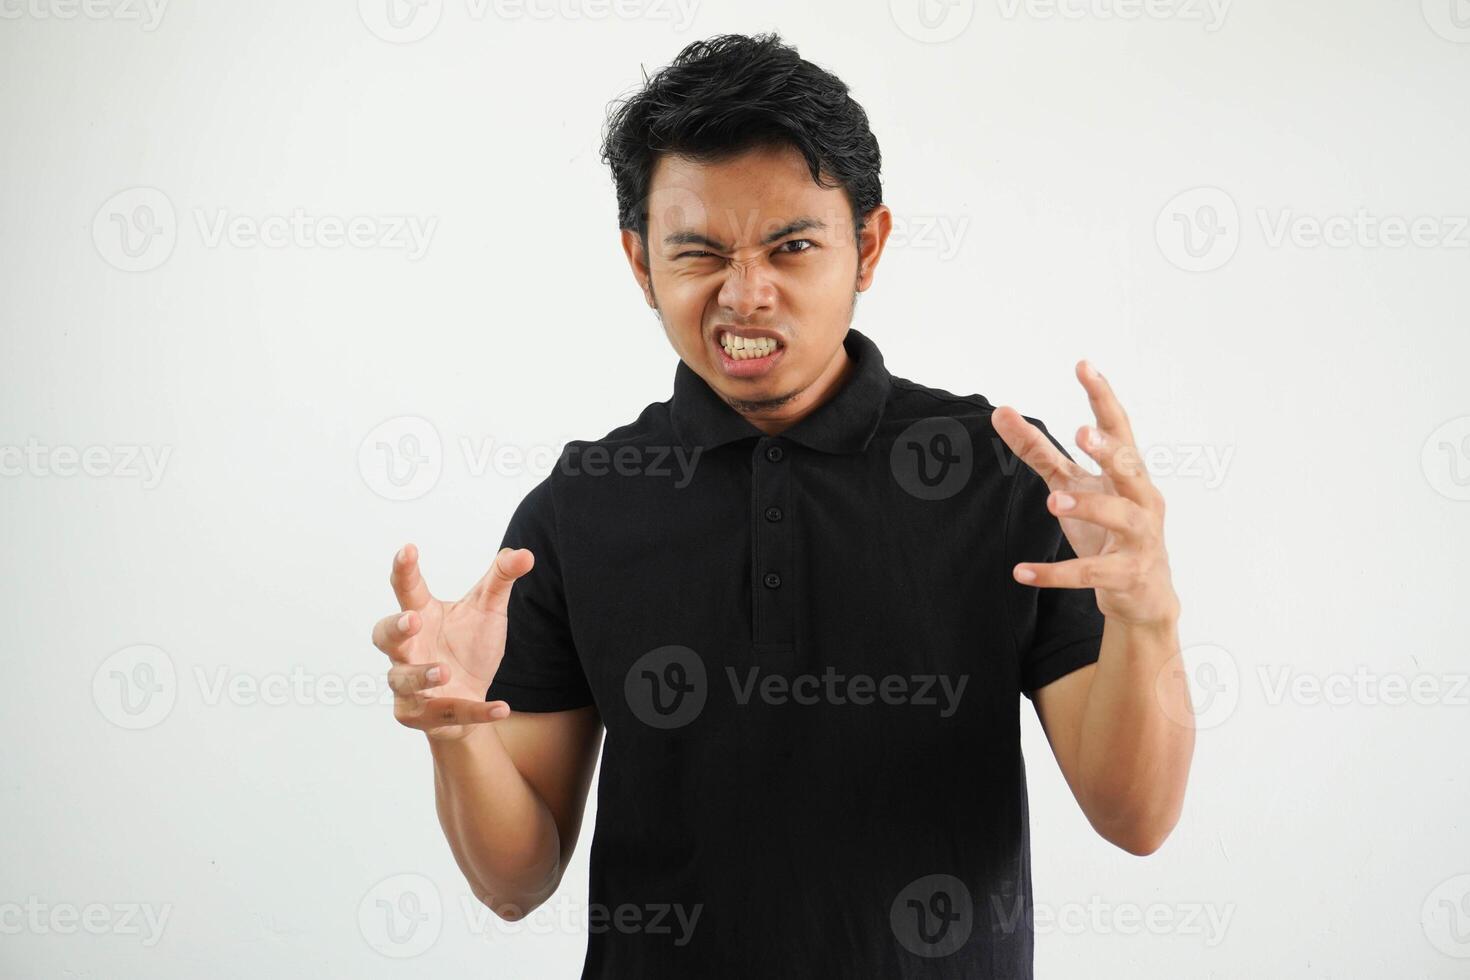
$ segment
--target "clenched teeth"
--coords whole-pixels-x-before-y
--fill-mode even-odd
[[[735,360],[765,357],[774,352],[780,346],[777,341],[768,337],[747,338],[728,333],[721,333],[720,342],[727,356]]]

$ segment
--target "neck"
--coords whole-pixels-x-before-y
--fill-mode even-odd
[[[777,435],[799,422],[833,397],[850,378],[856,369],[856,363],[847,352],[846,343],[840,343],[835,354],[815,381],[772,412],[739,412],[751,424],[769,436]]]

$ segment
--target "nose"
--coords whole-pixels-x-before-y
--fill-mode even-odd
[[[731,262],[718,295],[718,301],[721,307],[740,320],[747,320],[774,309],[775,289],[769,269],[762,263],[746,264]]]

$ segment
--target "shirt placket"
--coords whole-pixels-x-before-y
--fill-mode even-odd
[[[793,547],[792,470],[795,460],[790,446],[778,438],[763,437],[755,445],[752,466],[751,526],[752,530],[752,638],[756,647],[790,650],[794,642],[796,619],[796,589]]]

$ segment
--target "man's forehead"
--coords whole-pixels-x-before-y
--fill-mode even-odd
[[[848,216],[846,198],[841,188],[816,185],[802,155],[793,150],[787,156],[759,150],[720,162],[707,162],[671,155],[661,157],[652,176],[649,194],[649,227],[651,239],[662,241],[669,236],[680,236],[680,241],[692,241],[691,235],[727,242],[764,243],[802,231],[817,234],[841,228]]]

